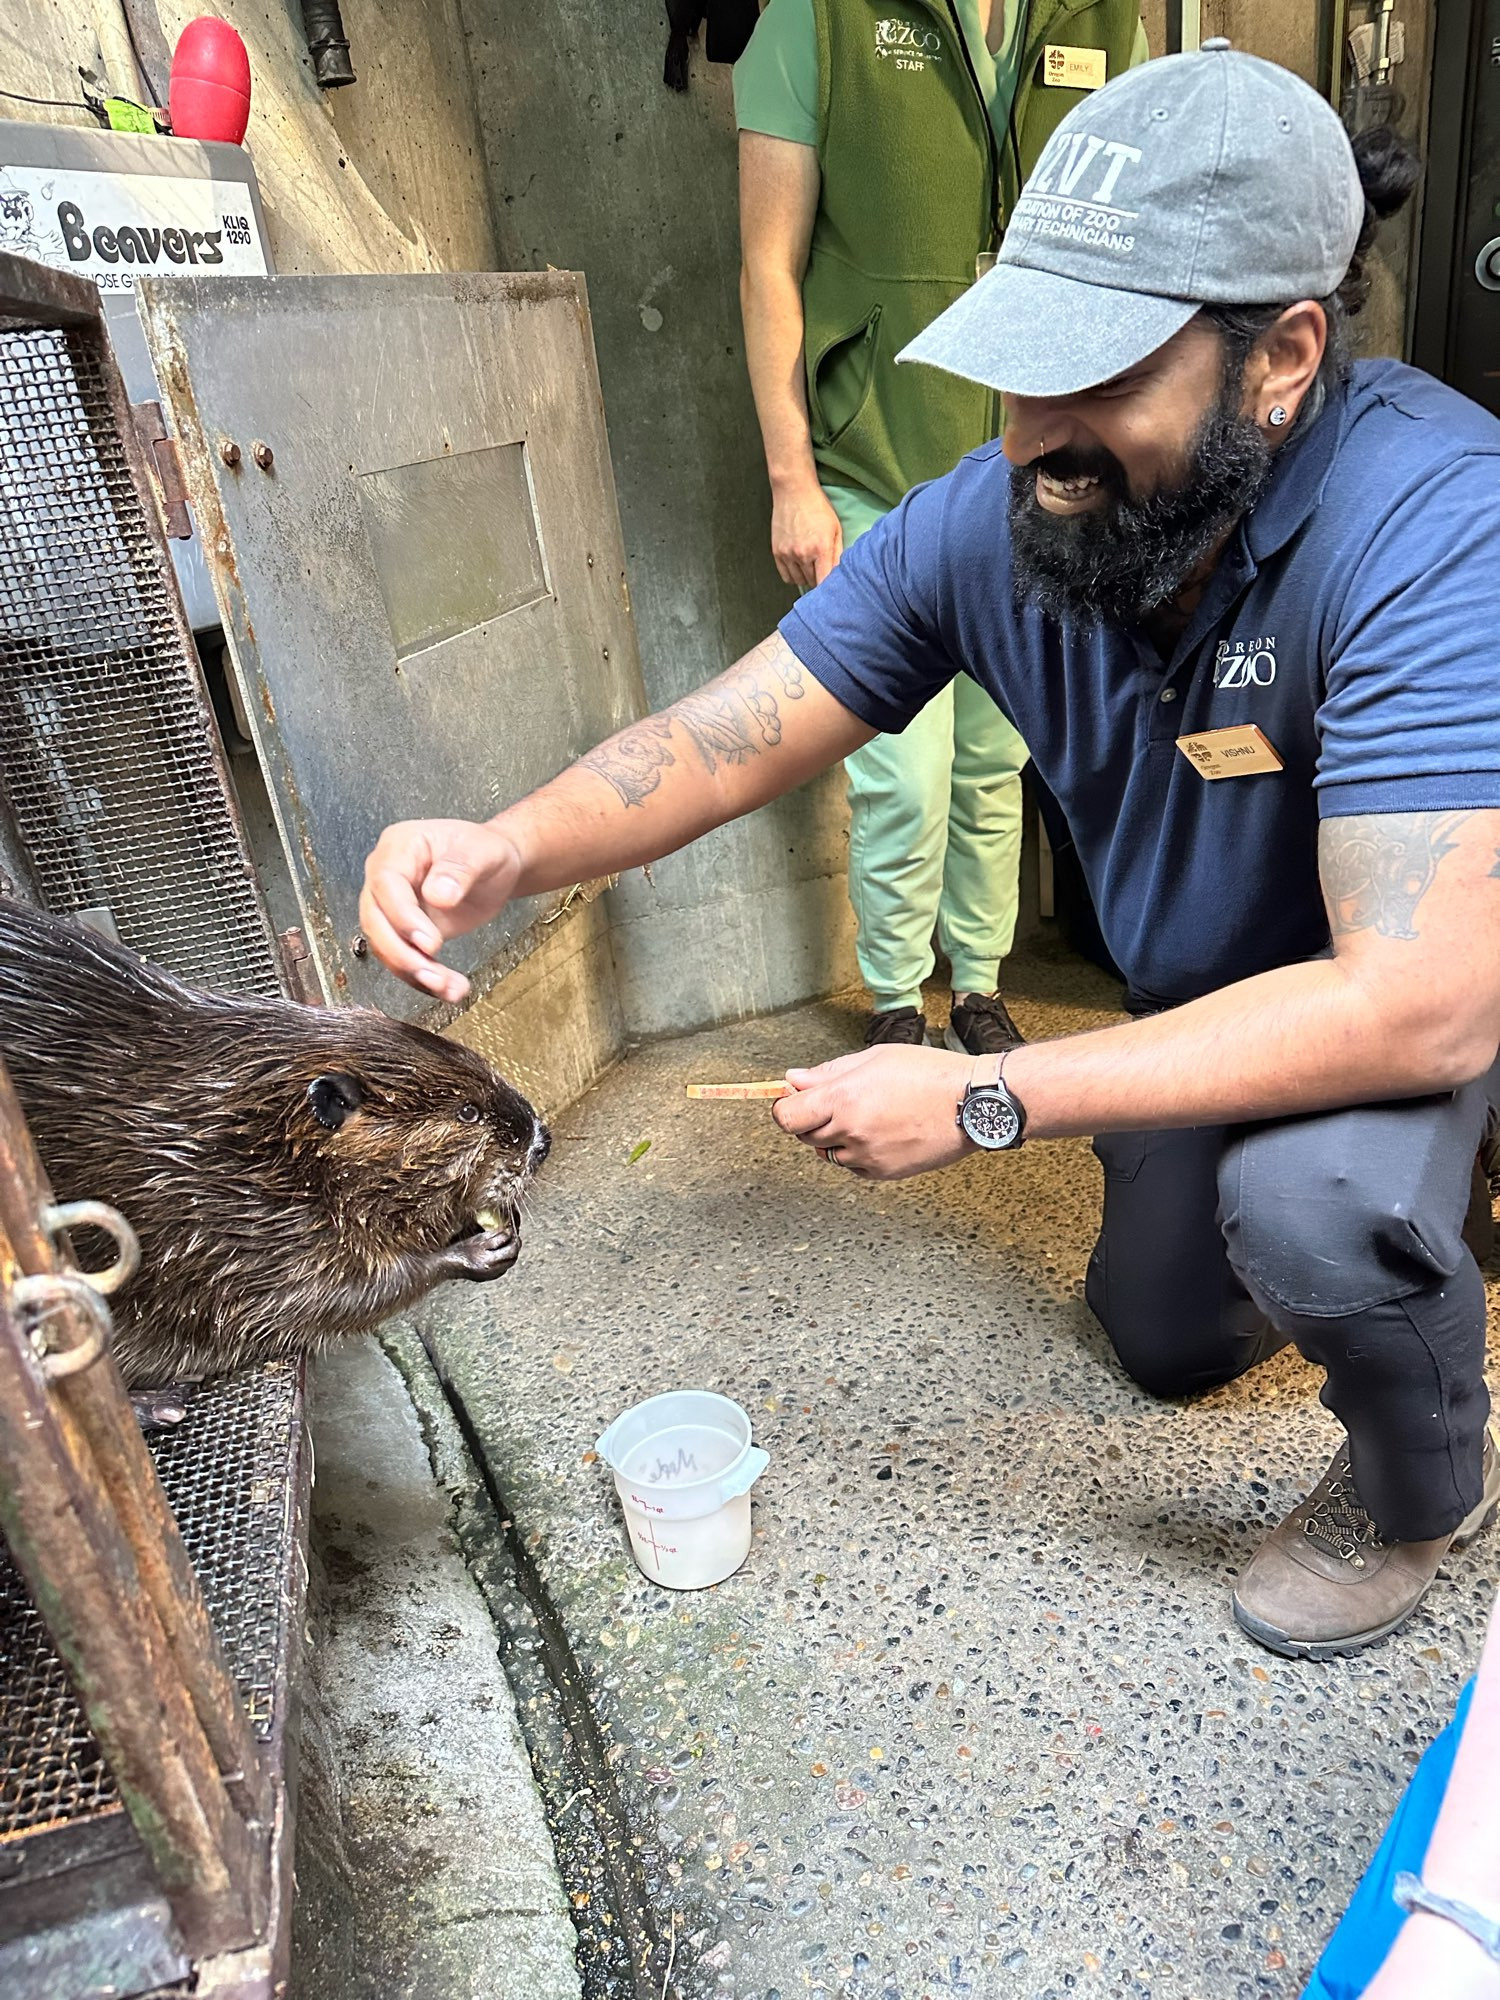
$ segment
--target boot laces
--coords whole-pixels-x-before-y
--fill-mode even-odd
[[[1303,1523],[1303,1532],[1308,1539],[1324,1547],[1338,1559],[1357,1569],[1365,1566],[1367,1554],[1379,1551],[1384,1545],[1373,1521],[1359,1500],[1348,1458],[1342,1455]]]

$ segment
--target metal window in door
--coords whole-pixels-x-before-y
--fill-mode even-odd
[[[1444,379],[1493,413],[1500,416],[1500,0],[1448,0],[1437,12],[1434,35],[1429,151],[1424,186],[1412,346],[1413,362]]]
[[[575,273],[150,281],[141,286],[147,329],[209,559],[241,695],[323,992],[411,1017],[430,1005],[362,954],[357,912],[364,857],[388,821],[432,815],[484,819],[641,712],[643,698],[584,282]],[[516,960],[559,897],[517,905],[446,954],[482,986]]]

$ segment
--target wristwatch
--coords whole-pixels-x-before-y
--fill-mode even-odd
[[[1004,1082],[1003,1071],[1010,1051],[1000,1057],[994,1084],[968,1083],[957,1106],[956,1123],[974,1144],[984,1150],[1013,1150],[1023,1143],[1026,1124],[1026,1111],[1020,1100]]]

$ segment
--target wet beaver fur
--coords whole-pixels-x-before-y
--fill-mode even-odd
[[[139,1274],[112,1299],[116,1355],[129,1385],[171,1385],[310,1350],[337,1336],[362,1332],[446,1279],[497,1277],[520,1253],[519,1197],[550,1143],[532,1107],[485,1060],[463,1046],[369,1010],[325,1009],[197,992],[88,931],[19,902],[0,897],[0,1046],[58,1200],[97,1198],[117,1207],[139,1233]],[[80,1238],[80,1254],[96,1269],[98,1236]]]

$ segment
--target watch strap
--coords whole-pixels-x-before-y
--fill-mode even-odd
[[[1473,1939],[1494,1963],[1500,1964],[1500,1919],[1488,1918],[1461,1901],[1447,1897],[1431,1889],[1414,1874],[1403,1871],[1396,1875],[1392,1893],[1397,1906],[1409,1914],[1419,1912],[1437,1916],[1457,1926]]]

